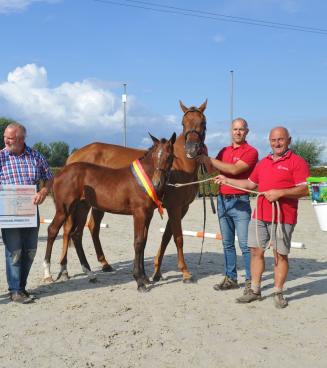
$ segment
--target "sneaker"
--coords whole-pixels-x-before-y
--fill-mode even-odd
[[[239,288],[239,286],[236,279],[235,281],[227,276],[225,276],[222,282],[213,286],[214,289],[218,291],[219,290],[226,290],[235,289]]]
[[[26,296],[24,297],[27,297],[33,300],[39,299],[39,297],[34,294],[29,293],[26,289],[24,289],[20,292]]]
[[[254,293],[252,289],[248,289],[250,290],[245,294],[244,294],[240,297],[236,299],[236,302],[239,303],[249,303],[257,300],[261,301],[262,300],[261,293]]]
[[[251,290],[251,280],[246,280],[245,283],[245,287],[243,293],[243,295],[247,295]]]
[[[275,293],[274,294],[274,303],[276,308],[280,309],[284,308],[288,306],[288,302],[287,301],[284,297],[282,292],[277,292]]]
[[[29,297],[25,295],[21,292],[14,292],[10,294],[10,298],[12,302],[23,304],[27,304],[32,303],[35,301]]]

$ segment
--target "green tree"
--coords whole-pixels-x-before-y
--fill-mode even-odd
[[[4,132],[6,128],[9,124],[14,122],[14,120],[8,118],[0,117],[0,149],[3,149],[5,146],[3,138]]]
[[[72,149],[70,153],[71,154],[72,154],[80,149],[78,148],[76,148],[76,147]]]
[[[317,141],[301,140],[297,139],[294,143],[291,144],[290,148],[297,154],[302,157],[306,160],[310,167],[313,166],[317,165],[321,163],[320,156],[323,151],[325,148],[325,146]]]
[[[47,161],[49,161],[51,154],[51,150],[49,146],[49,145],[41,143],[43,142],[38,142],[33,145],[33,148],[38,151],[44,156]]]
[[[65,165],[65,161],[66,161],[69,155],[69,145],[66,143],[62,141],[58,141],[56,142],[52,142],[49,144],[50,150],[50,155],[49,162],[50,166],[55,167],[61,167]]]

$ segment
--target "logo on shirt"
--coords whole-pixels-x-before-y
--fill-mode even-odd
[[[236,162],[240,160],[240,157],[233,157],[233,162]]]
[[[289,168],[281,165],[279,165],[278,164],[277,169],[282,170],[289,171]]]

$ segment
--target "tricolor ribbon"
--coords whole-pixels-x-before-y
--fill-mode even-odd
[[[158,198],[154,187],[151,180],[149,178],[145,172],[139,160],[136,160],[132,162],[131,169],[133,174],[137,180],[142,189],[146,192],[156,205],[158,209],[160,215],[162,219],[163,217],[163,210],[162,203]]]

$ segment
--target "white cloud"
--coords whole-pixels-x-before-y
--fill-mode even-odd
[[[22,11],[26,9],[27,7],[33,3],[37,2],[41,2],[54,3],[59,1],[61,0],[0,0],[0,13],[9,13],[13,12]]]
[[[123,121],[124,116],[121,100],[121,95],[117,95],[108,89],[108,85],[115,83],[87,80],[70,83],[66,82],[54,88],[49,88],[47,72],[44,67],[33,64],[27,64],[8,73],[7,81],[0,82],[0,108],[1,114],[19,121],[27,126],[31,143],[41,140],[47,143],[52,141],[61,140],[65,141],[76,148],[96,140],[106,141],[121,144]],[[174,130],[178,129],[177,119],[174,115],[160,116],[150,112],[140,105],[134,96],[129,95],[127,101],[128,145],[142,146],[142,138],[147,135],[148,131],[160,138],[167,136]]]

